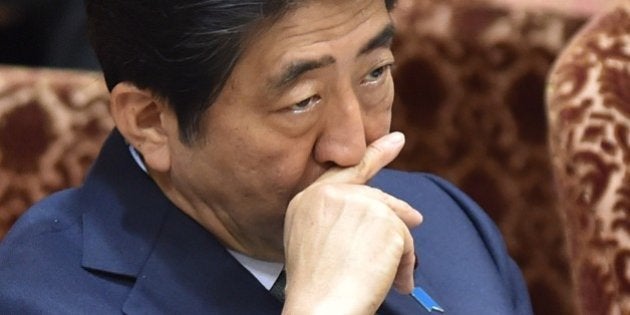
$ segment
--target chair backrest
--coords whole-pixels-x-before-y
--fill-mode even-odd
[[[549,77],[547,100],[550,131],[549,139],[553,160],[553,168],[560,197],[559,209],[563,212],[569,243],[571,267],[580,309],[583,314],[630,314],[630,0],[622,0],[590,21],[578,34],[561,55]]]
[[[397,90],[392,123],[394,129],[405,131],[408,143],[392,166],[409,170],[429,171],[447,177],[469,194],[487,210],[503,232],[510,252],[521,267],[528,283],[536,314],[573,315],[573,297],[561,220],[556,208],[557,197],[554,189],[547,140],[544,92],[547,75],[554,60],[572,36],[585,22],[586,18],[554,12],[511,9],[480,0],[415,0],[414,4],[400,18],[397,27],[399,33],[394,45],[397,66],[394,75]]]
[[[22,212],[35,202],[55,191],[80,184],[89,166],[98,152],[103,141],[113,126],[108,110],[108,93],[100,73],[59,70],[23,68],[11,66],[0,66],[0,240]]]

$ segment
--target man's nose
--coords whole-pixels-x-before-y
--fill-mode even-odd
[[[366,133],[363,115],[360,102],[354,93],[349,93],[336,104],[329,104],[323,129],[315,145],[314,153],[316,161],[323,164],[333,164],[337,166],[344,167],[352,166],[357,164],[361,161],[366,150]]]

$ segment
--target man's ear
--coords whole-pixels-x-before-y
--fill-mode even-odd
[[[167,172],[170,168],[170,158],[169,137],[177,136],[177,126],[175,116],[166,103],[155,96],[150,91],[139,88],[129,82],[123,82],[116,85],[111,93],[110,111],[118,129],[128,142],[132,145],[142,154],[145,164],[149,169],[160,172]]]

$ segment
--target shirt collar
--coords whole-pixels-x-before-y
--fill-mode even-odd
[[[244,267],[269,291],[277,279],[281,272],[284,267],[284,263],[271,262],[259,260],[245,255],[241,253],[228,249],[227,251]]]

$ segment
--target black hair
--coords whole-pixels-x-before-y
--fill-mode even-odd
[[[244,48],[246,38],[261,23],[279,19],[295,5],[304,0],[85,0],[88,18],[88,35],[101,65],[107,85],[110,90],[120,82],[129,81],[139,88],[149,90],[158,97],[165,99],[177,116],[182,142],[189,144],[197,138],[203,114],[218,97]],[[388,11],[394,7],[396,0],[385,0]]]

